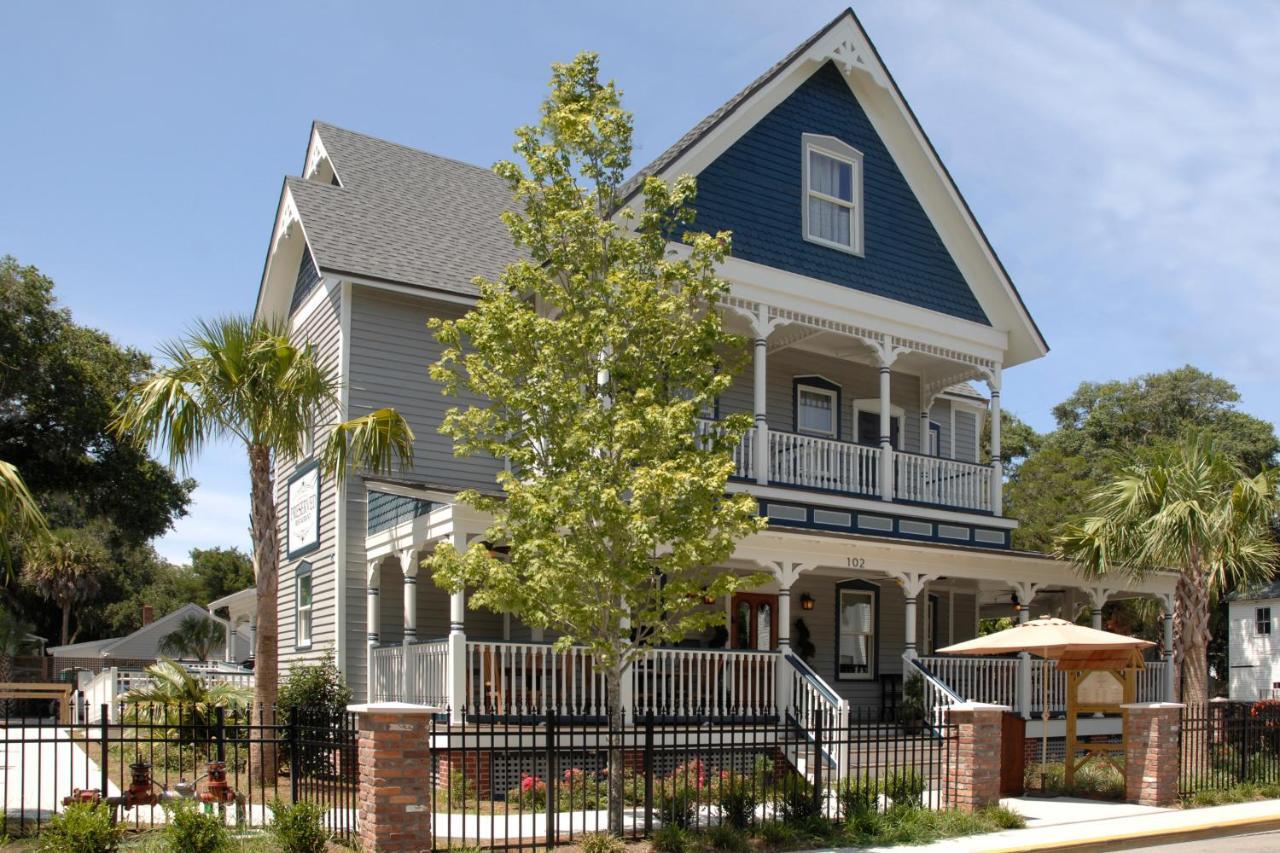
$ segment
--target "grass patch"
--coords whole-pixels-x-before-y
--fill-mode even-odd
[[[1073,796],[1098,799],[1123,799],[1125,794],[1125,783],[1122,774],[1110,765],[1099,761],[1093,761],[1078,770],[1074,775],[1073,783],[1069,788],[1065,781],[1065,768],[1063,762],[1029,763],[1025,767],[1024,782],[1027,792],[1039,792],[1050,796],[1057,795]]]
[[[1224,805],[1261,800],[1280,798],[1280,784],[1266,784],[1244,783],[1224,789],[1199,791],[1184,799],[1184,805],[1192,808]]]

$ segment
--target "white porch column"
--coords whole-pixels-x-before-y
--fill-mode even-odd
[[[1159,596],[1164,610],[1162,615],[1163,629],[1162,658],[1165,664],[1164,695],[1164,702],[1177,702],[1177,680],[1175,671],[1176,661],[1174,646],[1174,604],[1172,595],[1167,594]]]
[[[754,366],[753,404],[755,433],[754,440],[753,465],[756,483],[766,485],[769,480],[769,439],[766,415],[767,380],[767,349],[768,325],[767,308],[761,304],[758,310],[758,314],[752,325],[756,336],[754,340]]]
[[[630,725],[634,720],[634,697],[633,666],[629,666],[622,672],[619,701],[621,706],[623,724]],[[631,628],[631,621],[629,615],[624,615],[620,621],[620,625],[629,637]],[[630,639],[626,642],[630,645]]]
[[[775,708],[780,718],[793,703],[792,676],[793,668],[787,658],[791,651],[790,641],[791,621],[791,589],[801,573],[813,568],[813,564],[788,561],[774,561],[763,566],[774,574],[778,581],[779,588],[778,599],[778,655],[775,679]]]
[[[467,644],[464,626],[466,604],[464,588],[450,593],[449,606],[449,631],[447,641],[447,681],[446,686],[448,701],[450,723],[462,724],[467,700]],[[453,538],[453,545],[461,554],[467,547],[467,539],[465,533],[454,533]]]
[[[1092,587],[1087,590],[1090,597],[1091,607],[1091,627],[1097,630],[1102,630],[1103,622],[1103,608],[1113,590],[1101,587]]]
[[[1003,489],[1001,447],[1001,400],[1000,396],[1001,378],[1001,369],[997,366],[988,382],[991,397],[990,408],[991,427],[990,432],[991,465],[992,469],[991,494],[991,509],[994,515],[998,516],[1002,515],[1002,497]]]
[[[417,640],[416,624],[417,616],[416,586],[419,568],[416,549],[410,548],[397,552],[402,571],[404,596],[403,608],[404,620],[402,646],[404,648],[400,672],[399,697],[401,701],[410,701],[410,672],[408,647]]]
[[[228,618],[224,630],[224,662],[230,663],[234,662],[234,651],[235,627],[230,618],[230,612],[228,612]]]
[[[925,389],[924,377],[920,378],[920,417],[918,449],[921,455],[928,455],[930,442],[930,410],[932,402]]]
[[[380,572],[381,560],[368,560],[366,571],[366,622],[367,638],[366,661],[366,701],[373,702],[375,697],[376,675],[374,656],[374,650],[380,642]]]
[[[917,643],[918,614],[917,609],[918,596],[924,591],[926,585],[934,576],[917,572],[893,573],[904,594],[904,657],[915,660],[918,656]]]
[[[256,659],[257,620],[256,612],[251,616],[249,624],[250,628],[250,645],[249,660],[252,661]]]
[[[885,501],[892,501],[894,493],[894,467],[893,450],[891,442],[891,359],[882,357],[879,370],[880,435],[879,440],[881,458],[880,463],[880,498]]]
[[[1023,651],[1019,656],[1017,703],[1017,710],[1026,720],[1031,718],[1032,687],[1031,655]],[[1031,620],[1031,604],[1041,584],[1024,581],[1014,583],[1013,586],[1018,598],[1019,606],[1018,623],[1025,623]]]

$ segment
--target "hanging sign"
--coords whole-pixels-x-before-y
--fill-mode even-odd
[[[319,548],[319,468],[312,465],[297,473],[289,480],[287,498],[287,553],[291,558]]]

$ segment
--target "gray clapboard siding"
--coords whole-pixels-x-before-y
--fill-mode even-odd
[[[287,482],[298,466],[310,460],[277,459],[275,465],[275,488],[280,538],[280,563],[278,605],[280,648],[279,658],[282,674],[297,662],[316,662],[331,653],[336,639],[335,614],[336,575],[334,568],[338,492],[333,478],[322,477],[319,490],[320,512],[320,548],[300,558],[291,560],[287,556],[286,520],[288,509]],[[340,306],[341,288],[334,288],[295,330],[295,335],[310,343],[321,363],[340,373],[341,337]],[[312,564],[312,643],[308,650],[297,650],[295,595],[296,568],[304,560]],[[329,411],[317,413],[317,421],[322,427],[317,430],[314,445],[321,448],[329,426],[338,419],[335,407]]]
[[[976,444],[977,438],[977,415],[972,411],[958,406],[955,415],[956,445],[956,458],[961,461],[972,462],[977,462]]]
[[[772,428],[795,432],[794,379],[805,376],[819,376],[841,386],[841,410],[839,414],[839,437],[846,441],[854,441],[853,403],[855,399],[879,399],[879,374],[876,368],[848,360],[794,349],[769,354],[767,359],[766,394],[767,421]],[[903,409],[902,449],[916,453],[920,448],[920,389],[918,376],[894,372],[891,376],[890,403]],[[749,365],[735,377],[733,385],[721,398],[721,413],[752,412],[754,407],[753,374]]]
[[[500,464],[483,457],[458,458],[453,455],[452,441],[438,430],[448,407],[472,402],[475,398],[446,399],[428,373],[428,366],[440,357],[441,348],[426,325],[429,317],[456,318],[464,314],[465,306],[404,295],[353,285],[351,289],[351,346],[348,376],[348,417],[356,417],[385,406],[395,407],[409,422],[415,433],[414,468],[396,473],[397,479],[459,489],[470,487],[493,489]],[[367,527],[367,492],[363,481],[353,477],[347,482],[346,593],[346,623],[344,637],[347,679],[358,696],[365,692],[366,676],[365,542]],[[382,566],[381,640],[391,643],[403,637],[403,593],[400,569],[392,560]],[[443,637],[447,630],[447,600],[424,571],[419,574],[419,638]]]

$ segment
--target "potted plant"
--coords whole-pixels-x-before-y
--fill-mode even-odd
[[[924,686],[922,677],[915,673],[911,673],[905,676],[903,684],[901,710],[902,708],[901,724],[904,731],[911,734],[917,734],[922,730],[925,716]]]

